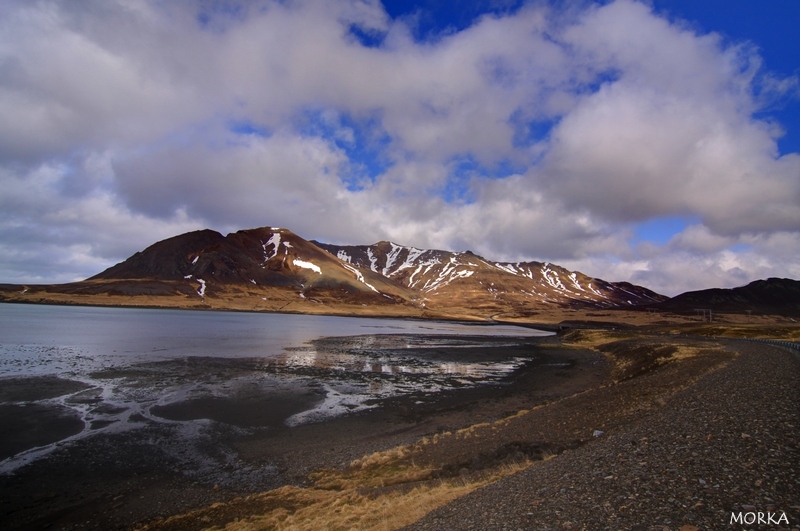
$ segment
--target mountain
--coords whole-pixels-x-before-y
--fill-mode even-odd
[[[780,278],[769,278],[765,280],[758,280],[741,287],[726,289],[717,288],[687,292],[661,303],[657,307],[662,310],[680,313],[688,313],[698,310],[710,310],[714,312],[729,312],[744,313],[749,312],[757,314],[796,316],[800,315],[800,281]]]
[[[527,317],[542,312],[553,314],[557,310],[630,308],[660,303],[667,298],[634,284],[605,282],[549,263],[533,262],[493,262],[468,251],[461,253],[408,247],[385,241],[366,246],[341,246],[306,240],[286,229],[263,227],[224,235],[211,230],[195,231],[160,241],[122,262],[82,282],[44,286],[0,286],[0,300],[212,308],[327,313],[437,317],[486,318],[502,314],[506,317]]]
[[[351,265],[380,274],[418,293],[422,304],[439,307],[454,306],[478,308],[503,312],[510,309],[541,308],[552,306],[576,308],[605,308],[628,307],[665,301],[667,298],[645,288],[627,283],[612,283],[590,277],[578,272],[572,272],[553,264],[538,262],[492,262],[469,251],[461,253],[437,250],[424,250],[384,241],[368,246],[344,246],[327,244],[314,241],[316,245]]]
[[[210,230],[192,232],[161,241],[87,280],[151,280],[174,281],[197,285],[198,295],[204,298],[236,288],[277,288],[292,291],[302,298],[332,298],[349,302],[372,303],[402,303],[416,298],[413,292],[372,271],[362,271],[336,258],[312,243],[286,229],[278,228],[260,228],[240,231],[225,236]]]

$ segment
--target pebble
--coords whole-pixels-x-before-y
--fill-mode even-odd
[[[644,407],[628,422],[606,428],[603,437],[474,492],[428,514],[404,531],[467,529],[564,529],[566,524],[585,530],[692,531],[712,529],[739,529],[729,524],[732,513],[766,511],[768,507],[789,519],[788,529],[800,528],[800,507],[797,503],[800,481],[800,440],[791,426],[800,425],[800,357],[787,351],[767,345],[733,341],[726,343],[740,355],[723,367],[700,378],[696,383],[666,399],[662,408]],[[667,385],[667,380],[656,371],[616,385],[623,392],[623,385]],[[768,531],[777,527],[755,524],[746,529]],[[601,476],[614,481],[597,481],[595,473],[602,466]],[[532,507],[531,500],[535,497],[545,498]]]

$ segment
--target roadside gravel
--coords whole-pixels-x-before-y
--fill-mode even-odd
[[[405,530],[409,531],[450,530],[580,530],[690,531],[725,529],[800,529],[800,356],[785,349],[747,342],[730,342],[726,345],[740,355],[726,366],[703,377],[668,400],[663,407],[642,411],[632,421],[613,426],[590,442],[477,491],[431,513]],[[730,521],[740,516],[747,522],[760,512],[770,523],[747,525]]]

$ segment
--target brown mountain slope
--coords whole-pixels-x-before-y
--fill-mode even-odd
[[[401,303],[415,298],[414,293],[382,276],[369,271],[363,271],[339,260],[310,242],[285,229],[264,227],[236,232],[225,236],[210,230],[189,233],[159,242],[88,280],[136,279],[180,281],[197,286],[200,297],[212,297],[218,293],[244,286],[251,290],[259,288],[279,288],[296,292],[299,297],[329,297],[352,302]]]
[[[73,304],[225,309],[323,314],[397,316],[423,317],[423,311],[416,303],[417,293],[369,270],[362,270],[342,261],[288,230],[277,228],[258,228],[240,231],[224,236],[212,230],[195,231],[158,242],[118,264],[84,281],[55,285],[0,285],[0,301]]]
[[[504,262],[492,262],[470,252],[458,253],[436,250],[424,250],[402,246],[389,242],[382,242],[369,246],[338,246],[315,242],[319,246],[343,260],[364,269],[370,269],[420,293],[423,303],[431,307],[456,306],[491,309],[501,312],[511,309],[558,307],[587,308],[627,307],[664,301],[666,297],[641,287],[626,283],[611,283],[562,268],[553,264],[537,262],[510,263]]]

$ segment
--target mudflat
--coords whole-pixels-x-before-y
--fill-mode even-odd
[[[785,515],[795,527],[800,515],[797,497],[799,401],[800,362],[796,354],[767,345],[713,337],[677,335],[660,330],[576,330],[551,338],[529,339],[515,345],[487,340],[483,347],[504,358],[526,356],[526,362],[504,378],[486,385],[404,394],[382,400],[374,407],[322,422],[255,430],[222,422],[204,421],[182,425],[203,431],[203,436],[181,440],[170,425],[143,422],[142,429],[87,438],[70,444],[0,480],[3,520],[5,528],[186,530],[220,526],[232,531],[279,525],[301,529],[333,528],[398,529],[530,528],[543,529],[701,529],[727,526],[733,511],[771,511]],[[187,401],[172,416],[203,417],[209,404]],[[241,416],[264,405],[246,398],[239,403]],[[453,346],[441,353],[443,358],[464,356]],[[774,370],[780,370],[781,385],[773,385]]]
[[[342,468],[364,455],[479,422],[492,422],[535,403],[544,403],[596,386],[607,378],[611,367],[600,354],[585,349],[557,349],[557,339],[531,338],[511,341],[507,338],[471,338],[481,343],[479,350],[444,344],[436,349],[437,359],[465,362],[497,358],[517,360],[517,368],[505,377],[478,385],[459,384],[455,375],[445,388],[418,390],[376,400],[366,408],[325,420],[289,427],[283,420],[322,400],[321,392],[313,387],[285,388],[280,393],[266,390],[250,382],[224,395],[189,398],[150,408],[151,415],[171,422],[158,422],[137,413],[127,418],[127,428],[100,432],[68,440],[45,455],[0,477],[0,515],[5,529],[124,529],[216,503],[288,485],[306,485],[311,471]],[[60,409],[59,400],[94,408],[101,398],[83,383],[54,377],[34,378],[6,378],[0,386],[0,427],[9,453],[66,438],[83,428],[83,422]],[[103,378],[150,378],[144,392],[151,387],[152,378],[181,379],[204,374],[221,382],[234,380],[252,369],[253,360],[199,359],[160,365],[156,372],[152,364],[126,369],[109,369]],[[35,428],[18,427],[20,411],[27,412],[25,402],[46,397],[55,399],[48,411],[33,411],[22,419],[30,424],[35,418],[50,419],[37,423]],[[63,413],[63,425],[52,420]],[[336,340],[324,347],[336,348]]]
[[[747,341],[678,335],[662,330],[643,331],[586,330],[567,333],[561,340],[565,348],[591,347],[611,364],[607,379],[600,385],[516,412],[499,420],[474,423],[460,429],[442,431],[395,448],[365,456],[344,466],[309,473],[307,484],[254,494],[147,524],[142,530],[184,530],[218,526],[230,531],[270,528],[287,529],[497,529],[563,529],[660,531],[718,529],[743,521],[751,529],[794,529],[800,519],[797,480],[800,475],[796,429],[800,421],[800,357],[789,349]],[[759,514],[773,523],[755,522]]]

